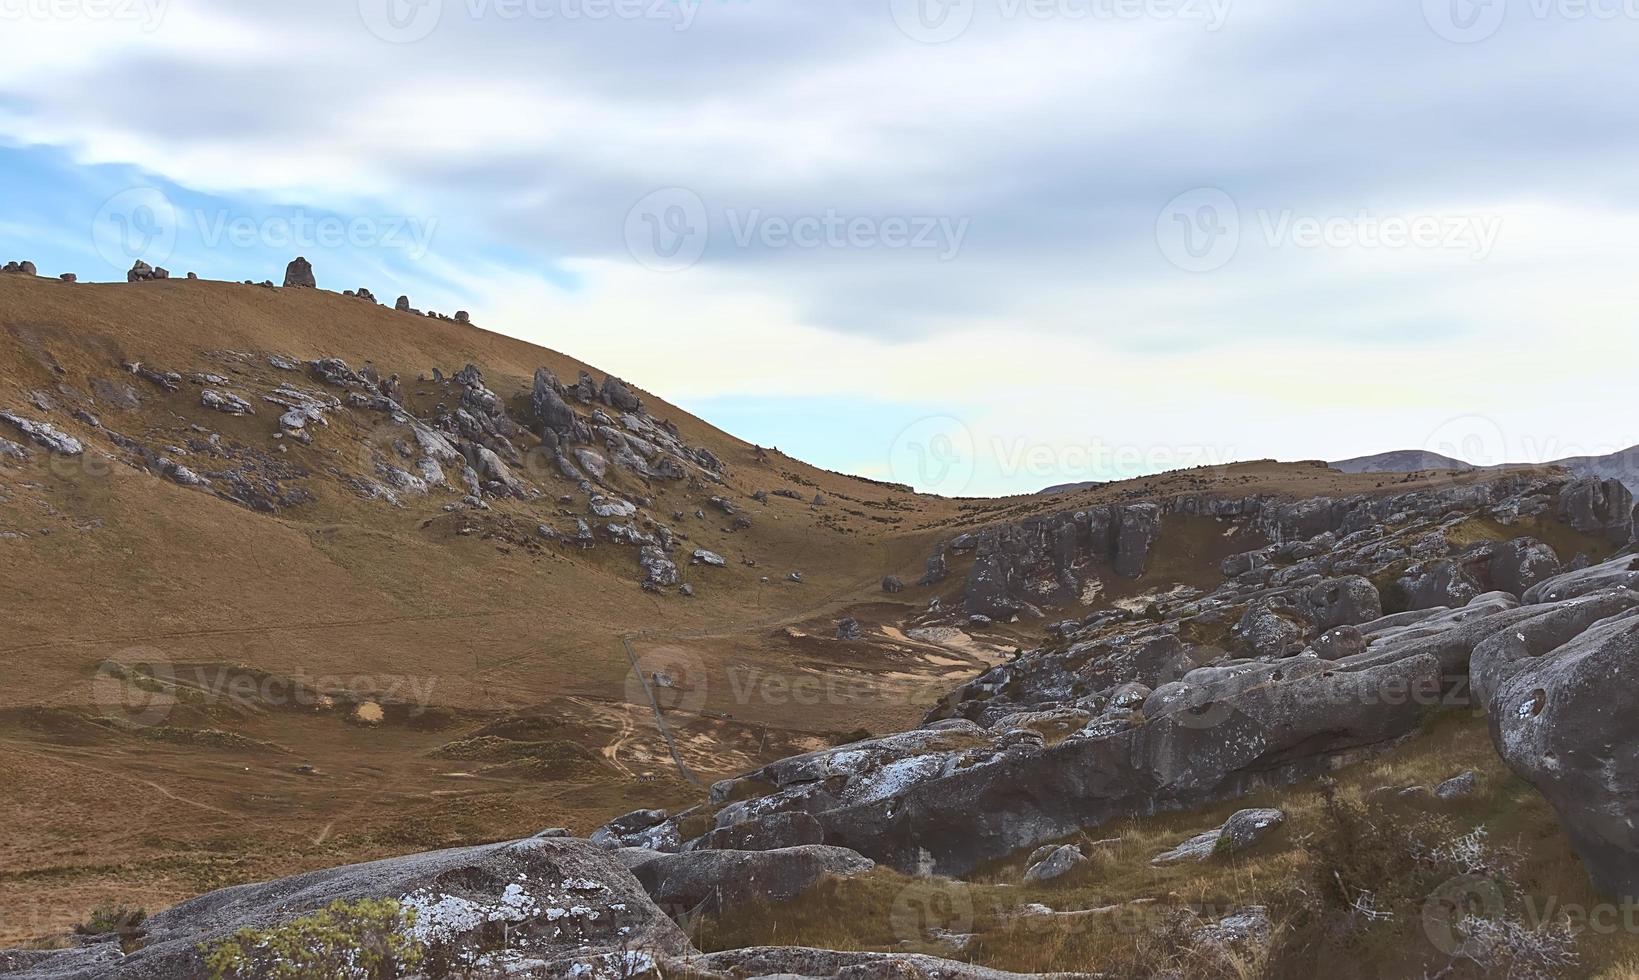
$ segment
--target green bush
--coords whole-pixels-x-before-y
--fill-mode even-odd
[[[321,976],[330,980],[389,980],[417,967],[423,958],[422,946],[407,934],[414,921],[414,911],[402,909],[399,903],[390,899],[349,901],[337,901],[321,911],[266,930],[242,929],[216,945],[202,944],[200,948],[210,980],[302,980]]]

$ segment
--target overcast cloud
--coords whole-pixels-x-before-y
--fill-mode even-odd
[[[1635,356],[1639,0],[808,0],[0,0],[0,250],[49,270],[118,279],[136,256],[213,278],[275,278],[298,250],[314,260],[322,286],[410,294],[419,307],[469,309],[483,325],[575,354],[764,442],[820,463],[946,492],[999,493],[1238,458],[1336,458],[1396,448],[1467,449],[1483,463],[1612,451],[1639,441],[1627,395]]]

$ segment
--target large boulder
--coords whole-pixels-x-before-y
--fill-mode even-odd
[[[1559,601],[1613,588],[1625,588],[1639,590],[1639,556],[1628,554],[1597,565],[1571,570],[1539,583],[1526,591],[1523,600],[1527,605]]]
[[[316,288],[316,281],[311,263],[303,257],[298,256],[288,264],[284,279],[284,287]]]
[[[1492,698],[1508,679],[1529,668],[1535,659],[1550,654],[1597,623],[1639,606],[1639,593],[1625,588],[1616,588],[1549,604],[1524,607],[1535,615],[1497,632],[1474,647],[1469,664],[1470,682],[1475,706],[1489,711]]]
[[[1306,609],[1316,628],[1323,632],[1343,625],[1357,625],[1375,620],[1382,616],[1382,604],[1378,589],[1367,579],[1356,574],[1324,581],[1312,587],[1306,597]]]
[[[1491,730],[1498,751],[1511,769],[1539,790],[1557,812],[1571,842],[1600,893],[1627,901],[1639,900],[1639,713],[1632,709],[1639,700],[1639,612],[1630,610],[1604,622],[1551,652],[1535,658],[1500,686],[1492,701]]]
[[[560,395],[561,385],[547,368],[538,368],[534,376],[532,395],[532,405],[535,416],[543,431],[550,431],[566,436],[572,433],[577,416]]]
[[[1631,491],[1618,480],[1605,480],[1595,477],[1587,477],[1566,485],[1560,493],[1559,511],[1561,519],[1577,530],[1587,534],[1604,537],[1613,543],[1626,545],[1633,536],[1633,518],[1635,503]]]
[[[1489,568],[1491,588],[1522,597],[1530,588],[1561,573],[1561,562],[1556,552],[1548,545],[1534,538],[1522,537],[1498,545],[1492,555]]]
[[[1117,574],[1129,578],[1137,578],[1143,575],[1147,568],[1151,552],[1161,533],[1161,509],[1154,504],[1142,503],[1119,508],[1116,513],[1114,568]]]
[[[692,951],[685,935],[651,902],[637,880],[615,858],[580,840],[535,838],[529,840],[436,852],[320,871],[286,879],[225,889],[181,903],[144,922],[140,948],[122,956],[119,943],[105,943],[51,955],[7,977],[11,980],[204,980],[207,975],[199,950],[243,928],[266,930],[323,909],[336,900],[391,899],[416,912],[411,935],[471,960],[504,953],[569,970],[604,954],[639,948],[660,955],[684,955]]]
[[[1257,656],[1275,658],[1285,657],[1301,651],[1305,645],[1307,626],[1290,606],[1281,601],[1270,600],[1252,604],[1234,628],[1234,632]]]
[[[636,412],[641,410],[642,404],[641,400],[621,379],[609,374],[604,380],[600,393],[601,400],[607,405],[628,412]]]
[[[1283,811],[1276,809],[1249,809],[1240,811],[1233,815],[1220,827],[1198,835],[1155,857],[1151,864],[1162,865],[1189,861],[1202,862],[1216,856],[1225,856],[1249,849],[1277,830],[1285,821],[1286,817]]]
[[[807,845],[824,843],[824,829],[812,815],[798,811],[771,814],[719,828],[706,835],[700,846],[711,849],[747,851],[777,850]]]
[[[654,902],[676,918],[697,912],[716,914],[758,904],[791,901],[809,890],[829,875],[848,877],[864,873],[874,867],[874,863],[849,849],[819,845],[806,845],[782,849],[755,851],[701,850],[670,854],[636,849],[617,852],[616,857],[637,877]]]
[[[1483,583],[1474,572],[1475,565],[1462,561],[1447,559],[1415,567],[1399,579],[1399,585],[1406,600],[1407,609],[1420,610],[1442,607],[1461,607],[1486,591]]]

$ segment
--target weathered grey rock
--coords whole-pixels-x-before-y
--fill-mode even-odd
[[[687,965],[690,969],[715,971],[725,975],[786,980],[798,978],[835,978],[839,980],[903,980],[910,978],[933,980],[1036,980],[1092,980],[1094,974],[1061,974],[1021,975],[920,954],[871,952],[844,952],[794,947],[752,947],[707,954],[692,958]]]
[[[411,312],[412,310],[408,296],[402,295],[395,301],[395,310],[401,312]]]
[[[1137,578],[1143,575],[1147,568],[1150,554],[1161,533],[1161,509],[1153,504],[1141,503],[1119,508],[1116,512],[1116,544],[1114,567],[1117,574],[1130,578]]]
[[[284,287],[311,288],[316,288],[316,282],[311,263],[303,257],[298,256],[287,265],[284,280]]]
[[[819,883],[827,875],[850,877],[869,871],[875,863],[850,850],[822,845],[803,845],[797,847],[757,851],[699,850],[669,854],[643,850],[616,851],[616,856],[633,873],[655,903],[676,917],[697,912],[720,913],[763,903],[779,903],[795,899]]]
[[[641,399],[620,379],[612,375],[606,375],[599,395],[602,401],[606,404],[626,412],[639,412],[642,407]]]
[[[1376,587],[1365,577],[1352,575],[1329,580],[1312,587],[1306,597],[1306,609],[1316,629],[1323,631],[1346,625],[1354,625],[1375,620],[1382,616],[1381,598]]]
[[[848,642],[861,640],[862,636],[861,626],[855,618],[847,617],[839,623],[836,632],[836,638],[841,641]]]
[[[723,557],[713,552],[703,549],[696,549],[691,558],[692,564],[714,567],[726,567],[727,563]]]
[[[561,436],[567,436],[572,433],[577,416],[560,395],[561,386],[549,370],[543,367],[535,371],[532,393],[532,407],[536,418],[543,430],[557,433]]]
[[[1235,634],[1258,656],[1274,658],[1289,656],[1304,649],[1307,628],[1291,607],[1270,602],[1260,602],[1251,606],[1234,629]]]
[[[1467,771],[1441,783],[1434,789],[1433,794],[1438,800],[1449,801],[1472,795],[1477,785],[1477,774],[1472,771]]]
[[[1539,790],[1557,812],[1569,838],[1600,893],[1626,900],[1639,900],[1639,715],[1632,708],[1639,700],[1639,612],[1629,611],[1596,626],[1554,651],[1537,658],[1502,685],[1492,701],[1491,732],[1499,752],[1511,769]]]
[[[1251,906],[1228,915],[1215,922],[1196,929],[1191,935],[1191,941],[1197,946],[1238,952],[1244,957],[1253,950],[1268,944],[1273,932],[1273,924],[1266,908],[1261,906]]]
[[[667,811],[646,809],[634,811],[616,818],[595,831],[588,838],[592,844],[606,849],[637,848],[659,851],[676,851],[680,843],[674,825],[668,822]]]
[[[1224,856],[1246,850],[1273,833],[1285,822],[1285,813],[1276,809],[1251,809],[1240,811],[1230,817],[1221,827],[1196,836],[1153,858],[1151,864],[1162,865],[1187,861],[1205,861],[1215,856]]]
[[[812,815],[798,811],[774,813],[719,828],[706,835],[699,847],[711,849],[749,851],[777,850],[824,843],[824,829]]]
[[[1485,591],[1483,583],[1474,573],[1472,566],[1456,560],[1443,560],[1424,566],[1418,566],[1398,581],[1410,609],[1417,610],[1441,607],[1462,607]]]
[[[228,888],[182,903],[152,917],[143,925],[145,946],[121,957],[118,943],[65,951],[9,976],[21,980],[204,980],[206,973],[197,946],[219,941],[241,928],[267,929],[322,909],[333,901],[390,898],[417,912],[414,936],[472,956],[501,951],[543,960],[583,959],[637,947],[663,955],[683,955],[692,951],[685,935],[651,902],[635,878],[607,854],[581,841],[534,838],[522,841],[437,852],[321,871],[273,882]]]
[[[1526,605],[1554,602],[1615,588],[1623,588],[1639,591],[1639,556],[1623,555],[1600,564],[1571,570],[1540,583],[1527,590],[1523,600]]]
[[[595,494],[590,498],[589,507],[595,516],[605,519],[622,519],[631,517],[637,513],[637,507],[628,501],[615,497]]]
[[[1522,597],[1530,588],[1561,573],[1561,564],[1558,556],[1550,546],[1538,540],[1526,537],[1512,540],[1498,545],[1493,553],[1489,569],[1492,588]]]
[[[904,582],[895,576],[885,576],[882,582],[882,591],[889,594],[897,594],[903,592],[905,588]]]
[[[1587,477],[1573,482],[1561,490],[1559,512],[1562,520],[1583,533],[1602,536],[1617,544],[1627,544],[1633,537],[1634,499],[1632,493],[1619,481]]]
[[[1313,649],[1322,660],[1337,661],[1363,653],[1367,647],[1366,641],[1360,626],[1346,625],[1337,627],[1324,633],[1313,642]]]
[[[206,407],[227,414],[239,416],[256,414],[253,406],[243,398],[230,392],[220,391],[206,387],[201,393],[201,403]]]
[[[945,580],[949,575],[948,563],[944,549],[941,545],[929,558],[926,563],[924,574],[919,584],[926,586],[937,584]]]
[[[77,439],[47,423],[23,417],[10,412],[0,411],[0,419],[14,427],[37,444],[53,453],[65,456],[81,456],[84,451],[84,445]]]
[[[1495,633],[1475,646],[1470,657],[1469,674],[1474,706],[1490,712],[1492,697],[1509,678],[1528,668],[1535,659],[1550,654],[1601,621],[1639,606],[1639,593],[1618,587],[1558,602],[1525,607],[1532,615]]]
[[[680,582],[681,576],[676,564],[670,560],[663,549],[657,546],[647,546],[642,548],[639,561],[644,574],[643,584],[647,587],[656,589],[675,586]]]
[[[1073,845],[1064,845],[1049,849],[1048,853],[1031,862],[1024,875],[1024,880],[1028,882],[1043,882],[1056,879],[1068,873],[1087,860],[1080,848]]]

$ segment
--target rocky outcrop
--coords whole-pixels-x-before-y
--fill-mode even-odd
[[[1639,612],[1630,609],[1596,625],[1552,651],[1532,658],[1500,685],[1490,703],[1491,728],[1499,753],[1514,772],[1532,784],[1552,805],[1599,892],[1625,900],[1639,900],[1639,738],[1639,715],[1632,710],[1639,697]]]
[[[1385,748],[1418,730],[1428,713],[1461,701],[1476,648],[1483,671],[1508,660],[1500,638],[1522,630],[1547,642],[1587,625],[1593,612],[1557,613],[1492,588],[1498,579],[1518,589],[1552,569],[1551,555],[1537,541],[1483,542],[1455,551],[1446,532],[1480,516],[1498,525],[1547,514],[1565,480],[1505,477],[1489,484],[1345,501],[1175,501],[1173,511],[1248,521],[1281,537],[1299,529],[1313,532],[1224,564],[1235,576],[1210,592],[1174,589],[1141,612],[1112,609],[1052,627],[1053,642],[993,669],[953,692],[929,715],[926,728],[784,760],[713,788],[713,803],[665,821],[679,850],[712,846],[710,834],[687,840],[683,829],[707,820],[718,829],[783,813],[802,813],[820,824],[825,840],[902,870],[962,875],[976,865],[1135,814],[1187,808],[1318,774],[1357,753]],[[1024,610],[1020,595],[1043,599],[1074,588],[1091,557],[1088,541],[1117,541],[1120,522],[1081,512],[991,528],[945,541],[935,555],[974,553],[969,594],[997,613]],[[1470,579],[1463,590],[1443,589],[1446,604],[1385,614],[1376,583],[1421,563],[1448,561]],[[1603,589],[1631,574],[1615,568],[1583,571]],[[1525,589],[1528,594],[1580,582],[1561,575]],[[1222,647],[1190,638],[1214,636]]]
[[[1583,533],[1603,536],[1617,544],[1625,544],[1633,539],[1634,499],[1628,488],[1619,481],[1588,477],[1574,481],[1563,489],[1560,495],[1559,512],[1565,522]]]
[[[964,609],[970,614],[1005,620],[1021,614],[1039,616],[1043,605],[1067,605],[1079,601],[1095,565],[1109,568],[1119,575],[1133,579],[1142,575],[1161,530],[1161,509],[1152,503],[1089,508],[1069,514],[1050,515],[984,529],[969,539],[975,555],[964,592]],[[934,584],[942,578],[946,567],[943,546],[931,559],[923,584]]]
[[[698,913],[719,914],[764,903],[779,903],[798,898],[827,876],[851,877],[872,869],[874,863],[849,850],[821,845],[805,845],[781,849],[750,851],[724,850],[697,850],[684,853],[665,853],[637,849],[617,851],[615,855],[636,877],[656,904],[677,918]]]
[[[606,376],[599,394],[602,401],[607,405],[625,412],[639,412],[642,407],[641,399],[620,379],[612,375]]]
[[[288,264],[283,283],[284,287],[316,288],[316,281],[311,263],[303,257],[298,256]]]
[[[411,936],[447,951],[455,963],[474,968],[479,976],[500,974],[500,964],[536,964],[553,976],[572,975],[577,966],[588,977],[600,958],[639,948],[653,955],[683,955],[693,952],[685,936],[650,900],[636,879],[608,854],[582,841],[535,838],[521,841],[431,853],[333,869],[272,882],[226,889],[174,906],[143,923],[139,948],[125,956],[116,941],[51,954],[11,977],[21,980],[204,980],[206,974],[198,946],[222,940],[241,928],[265,929],[287,923],[339,900],[392,899],[416,913]]]
[[[143,281],[161,280],[168,279],[170,275],[167,269],[154,267],[141,260],[136,260],[127,274],[127,281],[133,283]]]
[[[29,419],[11,412],[0,411],[0,420],[12,426],[37,444],[53,453],[64,456],[81,456],[84,452],[84,444],[78,439],[45,422]]]

